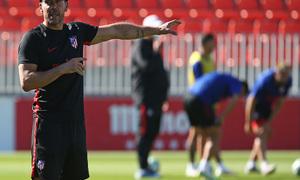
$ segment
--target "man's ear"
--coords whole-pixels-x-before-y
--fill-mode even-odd
[[[43,14],[42,4],[40,2],[39,4],[39,9],[42,14]]]
[[[66,7],[65,12],[69,11],[68,10],[68,1],[66,1]]]

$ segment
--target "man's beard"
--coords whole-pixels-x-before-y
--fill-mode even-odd
[[[62,19],[60,15],[59,18],[58,22],[54,21],[56,20],[51,20],[48,15],[48,19],[47,17],[48,21],[48,23],[51,25],[56,25],[60,24],[63,20],[63,17]]]

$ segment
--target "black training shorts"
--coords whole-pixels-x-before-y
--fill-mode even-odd
[[[45,120],[39,117],[33,119],[32,144],[32,168],[31,177],[38,177],[42,179],[53,180],[81,180],[89,178],[87,157],[86,138],[86,134],[85,125],[84,121],[76,122],[66,122],[60,123],[49,120]]]
[[[215,125],[215,115],[214,108],[210,106],[209,106],[200,100],[199,98],[192,94],[189,93],[184,96],[184,106],[189,118],[191,125],[192,126],[209,127]]]

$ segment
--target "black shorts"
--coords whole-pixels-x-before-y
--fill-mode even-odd
[[[266,120],[270,117],[272,111],[271,108],[257,108],[256,106],[253,116],[253,120],[263,119]]]
[[[86,140],[86,134],[85,125],[84,121],[80,122],[65,122],[63,123],[51,122],[51,120],[45,120],[39,117],[33,119],[32,144],[32,168],[31,177],[38,177],[42,179],[53,180],[81,180],[89,178],[87,155]]]
[[[188,115],[191,126],[209,127],[215,125],[215,115],[214,108],[210,106],[209,106],[200,100],[199,98],[192,94],[189,93],[185,95],[184,100],[184,106],[186,111]]]

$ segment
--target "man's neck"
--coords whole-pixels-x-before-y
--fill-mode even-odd
[[[54,30],[62,30],[63,28],[63,23],[60,23],[56,25],[52,25],[48,23],[45,21],[42,23],[48,28]]]
[[[209,58],[209,54],[203,53],[200,55],[206,59],[208,59]]]

